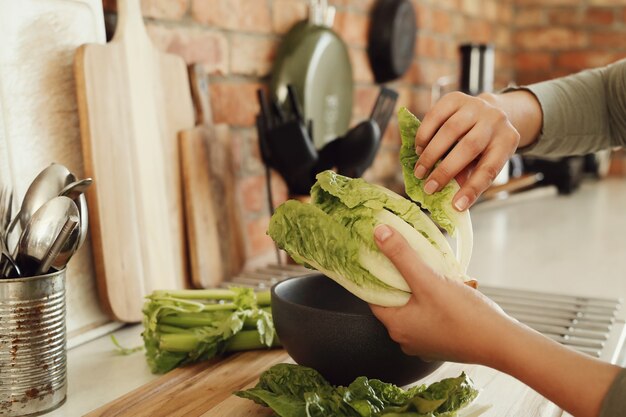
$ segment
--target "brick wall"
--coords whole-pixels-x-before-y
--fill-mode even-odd
[[[441,76],[458,74],[457,45],[466,42],[489,42],[494,44],[496,52],[496,88],[503,87],[512,81],[523,83],[571,72],[583,67],[603,64],[624,55],[626,50],[622,38],[626,24],[625,0],[413,0],[418,20],[418,33],[415,62],[403,79],[390,85],[400,92],[400,105],[405,105],[421,116],[429,109],[431,85]],[[235,146],[234,158],[238,171],[238,193],[247,236],[247,251],[250,264],[263,263],[273,257],[273,244],[265,234],[269,219],[263,166],[259,154],[254,119],[258,110],[255,93],[258,88],[267,84],[274,54],[283,34],[297,21],[307,16],[306,0],[142,0],[142,7],[149,33],[156,46],[163,50],[179,54],[189,63],[201,63],[210,75],[214,122],[223,124]],[[338,12],[334,27],[348,44],[356,82],[353,118],[354,124],[368,115],[378,92],[367,60],[366,45],[369,14],[375,0],[330,0]],[[398,158],[399,138],[396,124],[391,123],[375,162],[365,175],[367,179],[397,189],[400,185]],[[287,190],[279,175],[272,176],[274,199],[277,204],[287,199]],[[115,0],[103,0],[106,14],[111,18],[115,10]]]
[[[513,21],[515,28],[513,39],[515,54],[516,81],[521,84],[535,82],[573,73],[586,68],[602,66],[615,61],[626,56],[626,0],[515,0]]]

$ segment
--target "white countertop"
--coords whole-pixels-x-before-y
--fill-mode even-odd
[[[548,189],[533,191],[502,202],[494,201],[481,204],[472,211],[475,234],[475,244],[470,273],[481,282],[488,285],[572,294],[626,299],[626,180],[611,179],[598,182],[589,182],[571,196],[559,196]],[[156,378],[151,374],[141,353],[125,356],[115,355],[113,344],[107,336],[71,349],[68,355],[68,400],[63,406],[46,415],[52,417],[75,417],[92,410]],[[128,347],[141,345],[141,326],[130,326],[114,333],[121,344]]]

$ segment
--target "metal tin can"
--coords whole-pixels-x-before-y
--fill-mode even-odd
[[[65,274],[64,270],[40,276],[11,279],[0,279],[0,416],[27,416],[40,414],[58,407],[65,401],[67,388]]]

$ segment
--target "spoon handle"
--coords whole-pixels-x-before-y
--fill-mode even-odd
[[[75,216],[70,216],[67,220],[48,251],[44,257],[34,275],[39,275],[47,273],[51,265],[59,254],[61,249],[77,225],[80,220]]]

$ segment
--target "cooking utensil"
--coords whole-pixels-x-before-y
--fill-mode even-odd
[[[53,163],[41,171],[31,183],[25,194],[19,211],[9,226],[7,234],[7,247],[10,246],[8,240],[17,223],[19,222],[22,232],[30,220],[31,216],[44,204],[51,199],[56,196],[69,184],[76,181],[76,177],[64,165]]]
[[[97,189],[87,195],[91,212],[91,227],[97,279],[103,308],[114,318],[126,322],[140,322],[144,296],[158,288],[181,288],[187,285],[187,265],[183,217],[182,184],[177,135],[180,130],[194,128],[194,113],[186,67],[182,57],[160,52],[152,44],[145,29],[138,0],[117,0],[119,22],[113,40],[105,45],[84,45],[78,49],[75,62],[79,114],[86,174],[97,182]]]
[[[367,304],[327,277],[317,273],[289,279],[280,282],[272,287],[272,314],[277,333],[282,345],[297,363],[314,368],[333,384],[346,385],[359,376],[366,376],[401,385],[413,382],[429,374],[441,366],[442,362],[425,362],[417,357],[404,354],[399,345],[392,340],[382,323],[376,319]]]
[[[89,218],[86,197],[85,199],[84,193],[91,185],[94,181],[90,178],[86,178],[75,182],[68,185],[60,192],[59,196],[66,196],[72,199],[77,205],[80,216],[80,221],[79,225],[80,229],[80,238],[76,250],[80,249],[86,239],[88,230]]]
[[[91,178],[84,178],[86,179],[79,180],[71,183],[64,187],[59,194],[59,196],[65,196],[73,200],[74,200],[82,194],[92,185],[93,181]]]
[[[368,35],[368,57],[377,83],[384,83],[401,77],[409,68],[414,58],[417,28],[415,11],[410,0],[378,0],[371,12],[371,23]]]
[[[210,102],[208,77],[200,65],[194,65],[189,68],[192,95],[197,115],[197,125],[194,129],[182,130],[179,134],[179,140],[185,201],[187,234],[192,281],[195,286],[205,288],[216,286],[240,272],[245,261],[245,250],[238,207],[236,200],[235,171],[232,159],[232,150],[229,138],[216,135],[212,117]]]
[[[354,83],[352,76],[352,69],[347,47],[338,34],[323,24],[323,5],[313,0],[310,4],[310,19],[296,24],[285,36],[278,50],[274,64],[270,84],[270,94],[278,100],[280,106],[285,107],[288,100],[288,91],[287,86],[292,85],[301,101],[305,120],[312,120],[312,130],[310,134],[317,149],[321,149],[327,142],[345,134],[348,129],[352,114],[353,93]]]
[[[46,254],[43,258],[40,265],[34,274],[37,276],[42,274],[46,274],[59,255],[64,246],[68,245],[72,248],[72,252],[76,252],[77,244],[73,244],[69,241],[72,236],[76,236],[76,239],[79,240],[80,233],[72,235],[72,233],[78,226],[79,222],[79,218],[77,217],[69,217],[66,221],[61,230]],[[63,269],[73,254],[73,253],[67,255],[66,260],[56,265],[57,270]]]
[[[0,190],[0,278],[4,278],[10,275],[12,269],[19,277],[20,271],[7,247],[6,240],[6,234],[11,220],[12,212],[13,192],[6,187],[5,187]]]
[[[324,149],[323,153],[332,159],[340,174],[355,178],[361,176],[371,165],[379,149],[382,137],[392,115],[398,98],[398,93],[388,88],[382,87],[369,119],[362,122],[353,128],[343,137],[329,144],[329,149]]]
[[[69,219],[77,223],[79,219],[79,213],[76,204],[70,199],[66,197],[54,197],[43,205],[32,215],[19,240],[16,261],[20,268],[23,276],[29,276],[36,275],[46,257]],[[72,227],[68,238],[64,239],[59,243],[61,246],[57,254],[50,263],[55,268],[64,266],[75,252],[80,235],[79,228]]]

